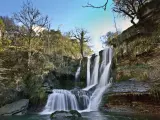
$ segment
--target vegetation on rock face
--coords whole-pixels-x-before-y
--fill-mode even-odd
[[[157,83],[153,85],[150,91],[152,96],[153,97],[155,102],[159,103],[160,99],[160,83]]]
[[[159,4],[158,0],[157,2],[153,0],[153,1],[144,5],[144,8],[150,9],[150,12],[145,12],[144,10],[141,14],[146,17],[136,25],[136,27],[133,26],[124,31],[119,35],[116,37],[111,38],[113,39],[108,39],[108,41],[107,41],[109,45],[113,45],[114,49],[114,63],[116,66],[115,70],[117,74],[116,80],[119,81],[123,80],[127,80],[129,78],[135,78],[142,81],[144,80],[149,81],[154,81],[160,76],[156,73],[160,70],[158,69],[159,63],[159,43],[160,41],[159,36],[159,32],[160,28],[158,22],[160,18],[157,12],[154,11],[160,11],[160,10],[159,6],[157,9],[156,5],[152,5],[154,4]],[[154,6],[156,8],[150,8]]]
[[[128,86],[132,84],[127,82],[132,78],[134,78],[136,82],[142,82],[147,83],[151,86],[148,91],[144,93],[137,91],[135,91],[139,88],[143,88],[144,84],[140,85],[132,91],[128,92],[125,91],[112,93],[104,96],[103,102],[102,103],[104,108],[106,104],[108,110],[119,109],[127,108],[134,110],[131,112],[148,113],[154,113],[152,114],[159,113],[160,105],[159,101],[160,99],[160,89],[159,82],[160,74],[159,76],[160,70],[160,49],[159,45],[160,41],[159,34],[160,29],[159,24],[160,18],[159,13],[160,9],[159,5],[159,1],[152,0],[150,3],[145,4],[141,10],[141,14],[144,18],[139,21],[136,26],[132,26],[123,32],[119,35],[110,39],[108,37],[107,42],[108,44],[113,46],[114,52],[114,58],[113,62],[115,67],[113,67],[113,72],[115,72],[114,76],[116,84],[120,85],[122,83],[128,83],[125,85]],[[133,85],[128,89],[132,90],[136,85]],[[120,86],[118,91],[123,88]],[[117,85],[113,88],[117,89]]]
[[[73,85],[73,81],[69,78],[73,78],[79,63],[79,59],[81,58],[81,51],[82,47],[80,46],[79,39],[75,38],[74,40],[68,34],[63,34],[60,30],[56,30],[50,29],[50,27],[47,16],[43,16],[38,9],[34,7],[32,3],[27,1],[23,6],[20,12],[14,14],[14,19],[10,18],[6,16],[0,16],[0,87],[0,106],[4,105],[4,104],[13,102],[16,100],[23,98],[29,98],[32,105],[42,105],[45,103],[47,95],[45,85],[50,83],[45,79],[51,72],[56,71],[56,75],[54,76],[51,84],[54,84],[50,89],[61,87],[64,88],[71,89],[71,85]],[[83,45],[83,50],[86,54],[86,55],[91,53],[90,49],[85,42]],[[9,93],[14,93],[11,95],[7,94]]]

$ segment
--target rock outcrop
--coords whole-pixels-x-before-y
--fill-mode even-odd
[[[118,83],[113,83],[112,87],[109,89],[108,93],[110,94],[114,94],[129,93],[140,93],[138,94],[143,93],[148,93],[151,87],[150,87],[149,83],[141,81],[137,81],[136,79],[128,79],[130,80],[120,82]]]
[[[70,91],[76,96],[78,104],[79,104],[79,109],[82,110],[87,109],[87,107],[89,103],[89,98],[90,100],[91,93],[87,91],[85,91],[79,88],[74,88],[74,89]]]
[[[101,102],[100,110],[110,112],[130,113],[150,113],[148,112],[155,114],[155,113],[159,113],[160,107],[160,106],[159,102],[156,101],[151,91],[152,89],[152,83],[140,81],[138,81],[135,79],[129,79],[129,80],[113,83],[112,87],[109,89],[103,97],[102,104]]]
[[[29,105],[29,100],[27,99],[24,99],[17,101],[10,104],[8,104],[0,108],[0,115],[6,116],[13,115],[23,115],[27,113],[28,103]]]

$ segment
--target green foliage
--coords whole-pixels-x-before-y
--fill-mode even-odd
[[[5,30],[5,25],[2,19],[0,17],[0,32],[4,32]]]
[[[160,83],[157,83],[153,85],[150,91],[151,93],[151,94],[156,102],[159,102],[160,100]]]
[[[46,95],[45,91],[42,86],[42,81],[41,77],[34,74],[30,72],[28,73],[24,76],[23,81],[25,85],[26,90],[25,92],[27,93],[25,93],[28,97],[29,95],[29,97],[31,104],[36,105],[40,105],[44,103],[47,98],[47,93]]]
[[[70,113],[74,116],[82,117],[80,113],[76,110],[70,110],[69,113]]]
[[[121,70],[130,69],[130,70],[141,69],[151,69],[152,67],[146,64],[136,64],[134,65],[128,65],[122,66],[117,69]]]
[[[149,74],[152,69],[152,67],[146,64],[138,64],[134,65],[130,65],[120,66],[117,68],[117,81],[120,82],[118,81],[123,81],[128,80],[132,78],[135,78],[140,81],[145,81],[149,80]]]
[[[117,80],[115,81],[118,82],[125,81],[131,79],[131,76],[129,76],[125,75],[121,77]]]

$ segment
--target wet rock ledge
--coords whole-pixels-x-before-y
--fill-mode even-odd
[[[128,79],[130,80],[114,83],[113,83],[112,87],[104,94],[100,108],[101,111],[126,113],[155,113],[159,114],[160,108],[160,103],[155,100],[150,91],[152,85],[148,82],[144,81],[138,81],[135,79]]]

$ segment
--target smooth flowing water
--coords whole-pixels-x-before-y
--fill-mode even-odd
[[[50,94],[48,98],[47,103],[43,112],[40,113],[43,114],[49,114],[55,111],[60,110],[65,110],[63,111],[72,110],[78,110],[78,105],[77,100],[74,94],[73,95],[70,91],[66,90],[54,89],[52,94]]]
[[[77,82],[79,82],[79,78],[81,69],[81,66],[79,66],[76,72],[75,77],[75,88],[77,86]]]
[[[160,117],[158,116],[153,116],[137,115],[128,115],[112,114],[106,114],[98,112],[89,112],[87,113],[82,113],[82,117],[84,118],[80,118],[77,120],[160,120]],[[0,120],[51,120],[49,115],[26,115],[24,116],[16,116],[4,117],[0,117]],[[54,120],[58,120],[60,119],[56,119]],[[67,120],[69,120],[68,118]]]
[[[89,86],[98,84],[98,78],[99,64],[100,57],[98,54],[94,60],[94,66],[91,78],[90,79],[89,85],[87,87]],[[89,70],[90,69],[86,70],[89,71]]]
[[[58,110],[62,110],[66,111],[70,110],[93,111],[98,111],[98,108],[102,98],[103,94],[110,86],[111,85],[110,80],[110,72],[112,61],[112,48],[108,47],[107,48],[103,50],[101,64],[100,61],[100,55],[98,54],[94,59],[92,74],[90,71],[91,67],[91,58],[88,57],[87,68],[87,87],[82,90],[86,90],[84,92],[80,91],[82,92],[79,91],[76,93],[66,90],[53,90],[53,93],[49,95],[47,102],[47,103],[44,110],[41,114],[46,114],[51,113]],[[95,89],[92,94],[91,97],[86,94],[90,89],[91,87],[92,89],[95,85]],[[75,75],[75,79],[77,80],[79,76],[81,67],[79,67]]]
[[[102,54],[102,61],[100,70],[101,72],[99,84],[97,86],[90,99],[90,102],[88,107],[88,111],[97,111],[102,98],[103,94],[107,89],[108,88],[109,88],[111,84],[109,80],[110,80],[110,71],[112,60],[112,48],[109,48],[109,47],[105,49]]]
[[[100,58],[99,54],[95,57],[93,67],[94,65],[93,69],[92,74],[90,70],[91,68],[91,59],[92,58],[88,57],[87,66],[87,84],[86,88],[85,88],[82,90],[88,91],[89,90],[98,84],[98,80],[99,66],[99,62]]]

